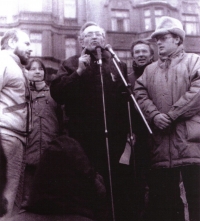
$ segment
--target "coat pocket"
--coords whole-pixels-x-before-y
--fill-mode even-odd
[[[187,135],[187,140],[191,142],[200,142],[200,116],[196,115],[195,116],[186,121]]]

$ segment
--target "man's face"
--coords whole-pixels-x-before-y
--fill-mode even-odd
[[[82,46],[87,48],[90,51],[94,51],[97,45],[98,46],[104,47],[105,43],[105,39],[103,31],[100,27],[96,26],[90,26],[86,28],[83,33],[83,42]]]
[[[136,64],[141,67],[142,66],[144,66],[150,63],[150,61],[153,57],[153,55],[151,55],[150,49],[148,45],[140,43],[140,44],[135,45],[133,49],[133,57]]]
[[[27,65],[28,63],[28,61],[30,57],[31,51],[32,51],[30,47],[30,40],[27,34],[23,32],[20,32],[17,34],[18,38],[18,39],[15,44],[16,48],[15,46],[14,54],[16,54],[20,59],[22,65]]]
[[[166,56],[170,55],[171,54],[178,48],[178,44],[180,39],[178,38],[174,38],[171,34],[167,34],[165,35],[161,35],[156,37],[157,44],[158,48],[159,55]]]

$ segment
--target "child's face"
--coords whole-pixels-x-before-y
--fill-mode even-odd
[[[39,62],[34,61],[31,65],[30,69],[28,73],[28,79],[31,81],[37,82],[42,81],[44,81],[44,70]]]

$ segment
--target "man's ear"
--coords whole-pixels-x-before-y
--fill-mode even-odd
[[[11,38],[8,40],[8,44],[9,48],[14,49],[15,49],[16,45],[16,41]]]
[[[84,40],[83,42],[84,39],[82,38],[84,37],[79,35],[78,38],[79,43],[83,48],[84,46]]]
[[[178,35],[175,39],[175,43],[179,44],[179,43],[181,40],[179,36]]]

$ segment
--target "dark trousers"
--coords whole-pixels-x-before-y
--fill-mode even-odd
[[[200,221],[200,166],[186,166],[184,167],[175,168],[169,169],[152,169],[149,174],[149,206],[146,214],[144,220],[149,221],[185,221],[184,214],[184,205],[180,196],[180,189],[179,185],[180,181],[180,174],[182,175],[183,183],[185,188],[187,201],[188,202],[190,221]]]
[[[182,177],[186,192],[186,196],[188,204],[190,221],[199,221],[200,219],[200,166],[192,165],[194,166],[191,166],[183,167],[181,170]]]

